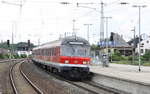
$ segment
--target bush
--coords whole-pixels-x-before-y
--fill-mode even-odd
[[[20,57],[23,58],[27,58],[27,55],[25,54],[21,54]]]
[[[20,58],[21,57],[17,54],[16,54],[12,56],[16,59]]]
[[[118,61],[123,60],[127,60],[127,58],[123,56],[120,56],[122,55],[118,52],[116,52],[112,55],[111,59],[112,57],[112,61]]]
[[[5,58],[9,58],[10,56],[10,54],[5,54],[5,56],[4,54]]]
[[[0,59],[8,59],[10,57],[9,54],[0,54]]]
[[[142,65],[146,66],[150,66],[150,62],[149,63],[145,63]]]
[[[5,58],[4,54],[0,54],[0,59],[4,59]]]
[[[131,61],[133,60],[133,56],[128,56],[128,60]]]
[[[142,57],[143,60],[150,61],[150,51],[147,51]]]

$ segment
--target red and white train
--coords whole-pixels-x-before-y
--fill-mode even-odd
[[[33,58],[32,60],[37,64],[53,72],[56,72],[63,76],[71,78],[75,78],[80,79],[87,77],[89,73],[89,69],[90,59],[89,55],[90,51],[90,45],[88,41],[80,37],[74,36],[70,36],[68,37],[62,38],[62,39],[47,43],[37,47],[33,49]]]

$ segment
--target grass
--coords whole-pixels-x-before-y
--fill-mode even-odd
[[[133,65],[139,65],[139,62],[137,61],[134,62],[130,61],[113,61],[112,63],[118,64],[122,64]],[[146,66],[150,66],[150,61],[141,61],[141,65]]]

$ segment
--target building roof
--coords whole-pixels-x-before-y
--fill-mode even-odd
[[[112,32],[111,31],[111,36],[109,41],[108,44],[109,47],[131,47],[123,38],[122,36],[116,33]],[[101,47],[106,47],[107,41],[105,40],[102,41],[97,44]]]

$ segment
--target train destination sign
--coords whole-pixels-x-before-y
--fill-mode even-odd
[[[83,45],[85,43],[81,42],[69,42],[69,44],[79,45]]]

